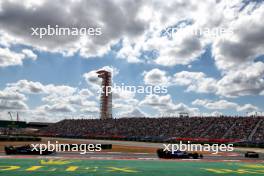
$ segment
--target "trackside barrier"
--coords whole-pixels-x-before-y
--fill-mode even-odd
[[[264,148],[264,142],[240,141],[242,140],[238,139],[218,139],[198,138],[184,138],[170,137],[150,136],[116,136],[96,135],[72,135],[52,134],[46,134],[40,136],[51,137],[71,138],[80,139],[87,139],[108,140],[114,140],[129,141],[146,142],[167,143],[178,143],[181,141],[182,143],[186,143],[189,141],[194,144],[225,144],[230,143],[234,144],[235,147],[255,147]]]
[[[41,141],[41,138],[40,137],[36,137],[22,136],[0,136],[0,141]]]

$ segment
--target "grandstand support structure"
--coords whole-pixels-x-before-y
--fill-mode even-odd
[[[100,105],[100,119],[111,119],[112,117],[112,99],[111,82],[111,72],[109,72],[105,70],[98,70],[97,73],[99,78],[102,78],[101,90]]]
[[[235,122],[225,133],[222,137],[221,139],[225,139],[228,135],[233,129],[236,125]]]
[[[248,138],[248,140],[252,141],[252,139],[258,128],[262,122],[263,120],[262,119],[258,121],[258,122],[252,131]]]

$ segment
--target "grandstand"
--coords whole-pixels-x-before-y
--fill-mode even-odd
[[[22,121],[16,121],[4,120],[0,120],[0,127],[3,128],[25,128],[26,126],[26,122]]]
[[[100,119],[90,119],[68,120],[63,120],[40,130],[40,135],[45,135],[65,137],[88,138],[120,139],[131,140],[141,140],[164,141],[175,138],[217,140],[221,141],[225,140],[230,141],[246,141],[263,143],[264,139],[264,117],[253,117],[201,117],[179,118],[131,118],[109,119],[104,120]]]
[[[34,134],[34,133],[42,128],[47,127],[53,123],[32,122],[30,122],[28,123],[24,121],[20,121],[6,120],[0,120],[0,135],[25,135]]]

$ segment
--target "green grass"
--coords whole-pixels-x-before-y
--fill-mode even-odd
[[[143,161],[121,160],[63,160],[63,162],[58,162],[58,160],[52,160],[58,163],[53,163],[46,159],[41,161],[41,159],[0,159],[0,176],[93,176],[106,175],[119,176],[123,175],[150,176],[173,176],[177,175],[182,176],[202,176],[225,175],[249,175],[247,176],[256,175],[264,175],[264,164],[237,163],[213,162],[199,162],[195,161],[191,162],[157,161]]]

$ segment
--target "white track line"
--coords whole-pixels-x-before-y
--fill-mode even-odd
[[[104,153],[113,154],[121,154],[123,152],[106,152]]]
[[[241,160],[223,160],[221,161],[230,162],[241,162]]]
[[[139,160],[160,160],[157,158],[136,158]]]

